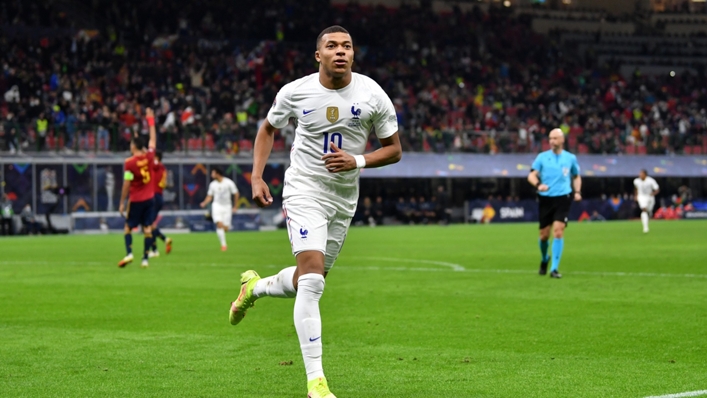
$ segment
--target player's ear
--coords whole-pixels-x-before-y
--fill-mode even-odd
[[[318,50],[316,50],[314,56],[315,54],[315,60],[320,63],[321,62],[321,58]]]

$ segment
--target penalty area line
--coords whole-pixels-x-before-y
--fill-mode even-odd
[[[671,394],[656,396],[644,397],[647,398],[672,398],[693,397],[703,396],[707,395],[707,390],[699,390],[701,391],[696,391],[686,392]]]

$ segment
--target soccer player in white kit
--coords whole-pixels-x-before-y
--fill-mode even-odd
[[[211,170],[211,176],[214,180],[210,183],[206,199],[200,205],[203,209],[213,200],[211,215],[214,223],[216,223],[216,228],[217,235],[221,244],[221,251],[227,251],[226,233],[231,226],[232,214],[236,213],[239,196],[239,192],[235,183],[230,179],[224,176],[221,169],[216,167]],[[231,203],[231,196],[233,200]]]
[[[283,203],[291,246],[297,265],[282,270],[276,275],[261,279],[254,270],[242,273],[240,294],[231,307],[229,319],[232,324],[238,324],[256,299],[264,296],[294,298],[294,322],[304,360],[309,398],[336,398],[329,390],[322,366],[322,331],[319,304],[325,285],[325,277],[333,265],[343,245],[358,199],[358,179],[361,167],[379,167],[398,162],[402,156],[396,113],[391,100],[377,83],[369,78],[351,71],[354,54],[351,35],[341,26],[333,26],[324,30],[317,39],[315,57],[319,65],[319,72],[294,81],[282,87],[255,139],[252,179],[253,200],[262,208],[273,203],[267,184],[262,179],[263,170],[272,148],[274,131],[286,126],[290,118],[298,118],[295,138],[291,153],[291,164],[286,172]],[[370,130],[374,130],[383,147],[373,152],[364,154]]]
[[[644,233],[649,233],[649,220],[655,205],[655,195],[659,193],[659,187],[656,181],[652,177],[648,176],[646,170],[640,170],[639,177],[634,180],[635,194],[636,199],[641,210],[641,217]]]

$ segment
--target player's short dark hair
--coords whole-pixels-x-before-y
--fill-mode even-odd
[[[211,170],[212,172],[216,172],[219,176],[224,176],[223,170],[221,168],[217,167],[212,167]]]
[[[648,173],[646,169],[642,169],[639,171],[645,174],[648,175]]]
[[[131,139],[131,143],[139,150],[141,150],[145,149],[146,145],[145,140],[141,137],[134,137]]]
[[[155,156],[160,162],[162,161],[163,153],[162,151],[157,151],[155,152]]]
[[[323,30],[318,36],[316,42],[316,49],[318,50],[321,44],[322,39],[325,34],[334,33],[344,33],[350,35],[350,34],[346,29],[341,26],[337,25],[333,25]]]

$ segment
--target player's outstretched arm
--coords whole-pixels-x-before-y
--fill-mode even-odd
[[[271,125],[267,118],[266,118],[260,127],[256,136],[254,146],[254,158],[251,178],[252,192],[252,198],[259,207],[266,207],[271,205],[273,201],[269,188],[262,178],[265,166],[273,147],[274,135],[276,128]]]
[[[235,213],[237,212],[238,203],[239,199],[239,193],[234,193],[233,196],[233,205],[232,212]]]
[[[324,159],[327,170],[332,173],[336,173],[353,170],[357,168],[375,168],[399,162],[402,157],[402,150],[398,132],[389,137],[380,139],[382,147],[375,151],[367,154],[354,156],[338,148],[334,143],[330,143],[331,153],[322,156],[322,161]]]
[[[148,124],[149,130],[149,137],[148,148],[152,149],[156,148],[156,137],[155,118],[154,111],[150,108],[146,108],[146,120]]]
[[[200,207],[203,208],[205,208],[213,199],[214,198],[210,195],[207,195],[203,202],[200,203]]]
[[[125,202],[128,196],[130,187],[130,183],[132,179],[132,173],[126,170],[124,177],[123,185],[122,186],[120,199],[119,206],[119,212],[121,216],[124,216]]]

